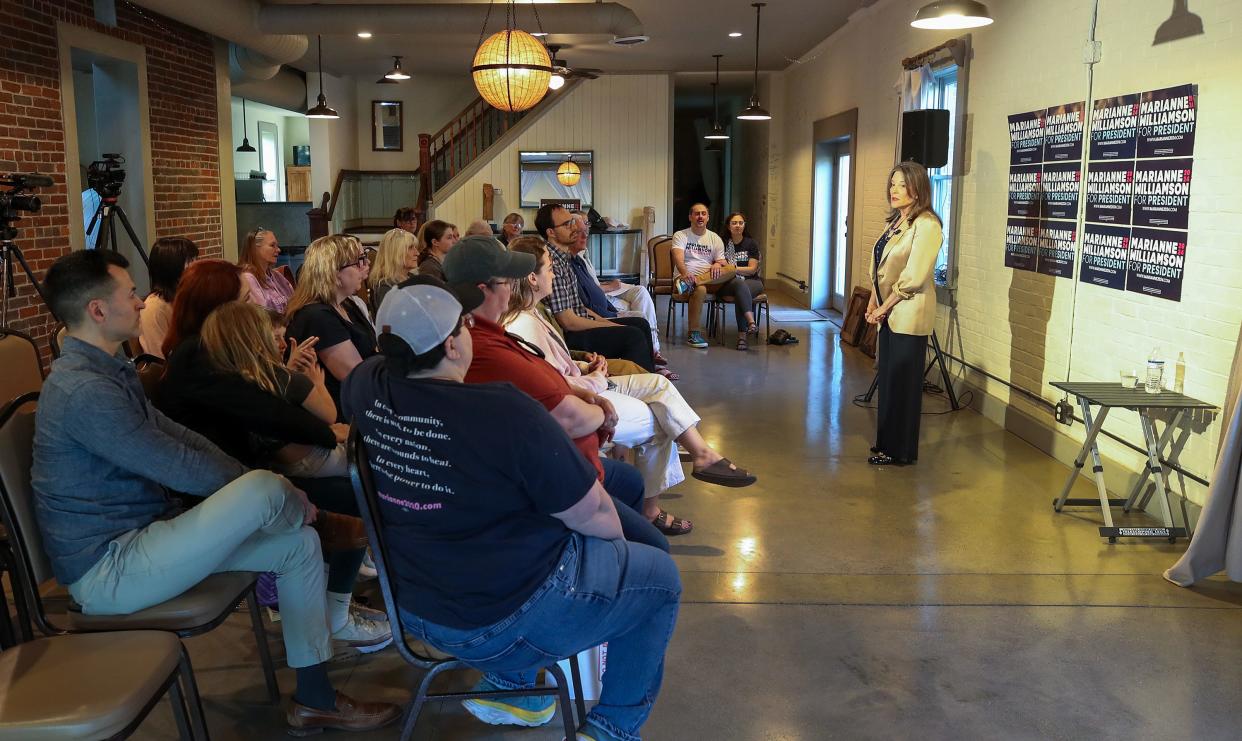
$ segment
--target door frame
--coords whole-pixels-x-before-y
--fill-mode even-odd
[[[822,194],[816,191],[815,169],[818,163],[817,145],[848,137],[848,151],[850,158],[849,191],[846,218],[846,236],[845,282],[847,299],[852,288],[854,219],[857,174],[859,170],[857,155],[858,133],[858,109],[854,108],[816,121],[813,125],[811,147],[812,151],[811,176],[812,185],[811,206],[808,212],[811,240],[808,252],[807,273],[809,280],[807,297],[809,308],[816,309],[811,298],[815,292],[814,282],[817,278],[814,270],[816,225],[815,220],[815,205]],[[827,273],[828,286],[825,293],[829,305],[831,304],[833,268],[831,264]],[[829,195],[835,190],[835,171],[833,181],[829,186]],[[829,214],[836,214],[835,198]],[[834,220],[829,216],[829,229],[833,228]],[[827,243],[831,245],[835,236],[829,236]]]

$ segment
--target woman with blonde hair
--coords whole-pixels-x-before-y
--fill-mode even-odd
[[[418,275],[429,275],[443,281],[445,278],[442,266],[442,259],[459,239],[456,225],[440,220],[433,220],[424,224],[418,234],[419,251],[418,262]]]
[[[314,240],[307,248],[297,287],[287,307],[289,321],[286,333],[289,338],[318,337],[318,360],[325,370],[326,387],[339,410],[340,384],[353,368],[376,352],[376,336],[370,321],[358,304],[350,299],[361,288],[366,272],[367,257],[356,239],[347,235],[332,235]]]
[[[866,315],[867,322],[878,326],[877,349],[879,395],[876,442],[868,462],[873,465],[906,465],[917,461],[925,355],[928,336],[933,332],[937,303],[933,282],[934,269],[943,238],[942,221],[932,208],[930,182],[925,168],[916,162],[902,162],[890,170],[887,186],[889,210],[886,227],[873,248],[873,259],[868,261],[872,290]]]
[[[647,372],[608,377],[604,358],[586,364],[574,361],[542,299],[552,293],[553,271],[547,245],[537,237],[526,236],[514,239],[509,246],[511,251],[532,254],[536,259],[536,271],[525,278],[514,280],[508,309],[501,318],[501,325],[543,352],[545,360],[560,372],[571,386],[589,391],[609,399],[619,415],[614,442],[637,451],[637,466],[643,475],[645,490],[643,513],[665,535],[672,536],[691,532],[692,523],[661,510],[658,501],[659,494],[685,480],[676,445],[684,447],[691,456],[694,477],[707,482],[728,486],[748,486],[756,481],[756,477],[733,464],[708,445],[696,428],[700,419],[671,382],[661,375]]]
[[[368,280],[371,291],[372,311],[376,312],[389,290],[403,281],[415,272],[417,266],[418,242],[414,235],[402,228],[395,228],[385,233],[381,240]]]
[[[238,264],[243,270],[242,278],[249,287],[249,300],[258,305],[278,313],[284,313],[288,302],[294,291],[292,284],[275,267],[281,251],[273,231],[260,227],[249,232],[240,247]]]

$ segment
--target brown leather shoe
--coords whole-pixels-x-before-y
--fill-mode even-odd
[[[362,549],[367,546],[368,541],[363,522],[359,517],[339,514],[320,509],[316,520],[311,526],[319,533],[322,549],[326,552],[330,552]]]
[[[306,736],[327,729],[350,731],[368,731],[380,728],[398,719],[402,712],[401,706],[391,703],[376,702],[372,703],[357,701],[338,691],[334,710],[327,711],[309,707],[294,701],[287,713],[287,721],[289,725],[289,734],[295,736]]]

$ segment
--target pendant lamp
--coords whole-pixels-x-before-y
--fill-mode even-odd
[[[737,117],[742,120],[766,121],[772,118],[770,113],[760,105],[758,97],[759,42],[760,12],[767,3],[757,2],[752,4],[756,9],[755,56],[754,80],[752,92],[748,105]]]
[[[480,34],[480,40],[471,69],[473,81],[481,97],[492,107],[508,112],[519,112],[532,108],[546,95],[553,70],[547,49],[540,40],[531,34],[515,28],[514,0],[508,0],[506,7],[506,25],[504,29],[483,40],[487,25],[487,18]],[[492,7],[489,1],[488,19]]]
[[[247,132],[246,109],[246,101],[243,97],[242,101],[243,107],[243,143],[234,151],[245,153],[252,153],[257,151],[248,141]]]
[[[918,10],[911,26],[923,29],[961,29],[985,26],[994,23],[985,4],[974,0],[946,0],[925,5]]]
[[[322,45],[322,40],[321,36],[317,35],[318,49],[318,68],[320,89],[316,106],[306,111],[305,115],[307,118],[320,119],[339,119],[339,115],[337,111],[329,107],[326,102],[326,98],[323,91]]]
[[[713,93],[713,106],[714,110],[713,119],[713,128],[704,138],[708,140],[727,140],[730,138],[721,125],[719,120],[718,95],[717,96],[719,81],[719,69],[721,54],[717,54],[713,55],[716,61],[716,80],[712,83]]]
[[[402,81],[410,79],[410,75],[404,72],[401,67],[401,56],[394,56],[394,65],[392,69],[384,75],[384,79],[392,81]]]
[[[571,187],[579,183],[581,176],[581,171],[579,166],[572,161],[572,154],[558,167],[556,175],[558,182],[567,187]]]

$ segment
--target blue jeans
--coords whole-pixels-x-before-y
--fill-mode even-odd
[[[668,539],[641,513],[645,489],[642,473],[636,468],[624,462],[602,457],[601,462],[605,474],[603,482],[604,489],[611,495],[621,524],[624,537],[627,541],[653,546],[667,553],[669,549]]]
[[[450,628],[429,622],[402,610],[401,619],[409,634],[458,657],[486,673],[487,679],[504,688],[532,687],[538,669],[605,642],[610,644],[600,700],[587,717],[597,725],[625,741],[640,741],[640,730],[649,715],[661,685],[665,650],[675,626],[681,591],[679,573],[670,556],[654,548],[621,540],[609,541],[574,533],[549,577],[516,612],[493,625],[469,629]]]

